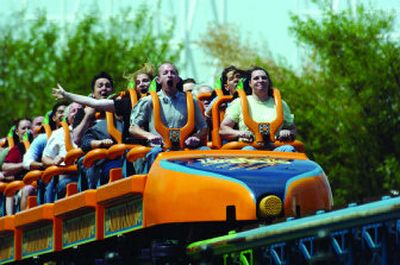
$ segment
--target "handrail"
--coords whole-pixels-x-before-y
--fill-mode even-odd
[[[16,180],[9,183],[8,184],[5,188],[4,193],[5,196],[8,197],[13,196],[15,193],[16,192],[25,186],[24,182],[19,180]]]
[[[77,165],[70,165],[68,166],[51,166],[45,169],[41,177],[43,182],[47,184],[51,179],[52,177],[63,174],[67,174],[76,173],[77,169]]]
[[[41,170],[31,170],[24,176],[23,181],[26,184],[24,185],[29,185],[41,178],[43,171]]]
[[[84,153],[82,149],[80,148],[74,148],[70,150],[69,150],[66,155],[64,159],[64,163],[67,165],[71,165],[75,163],[77,159],[81,157]]]

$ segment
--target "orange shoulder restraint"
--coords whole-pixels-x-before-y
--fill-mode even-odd
[[[194,102],[192,94],[187,92],[186,95],[187,111],[188,115],[186,124],[180,128],[169,128],[164,125],[161,118],[161,113],[159,99],[156,91],[151,91],[150,93],[152,100],[153,106],[154,126],[156,131],[160,134],[163,139],[164,143],[164,148],[169,149],[183,149],[185,146],[184,141],[190,136],[193,131],[195,127],[195,109]]]
[[[280,93],[278,89],[274,88],[273,91],[273,97],[275,102],[276,116],[275,120],[271,122],[259,122],[261,123],[256,122],[252,119],[250,114],[249,109],[247,98],[244,90],[238,90],[239,95],[240,97],[243,114],[244,120],[245,125],[254,133],[255,137],[255,141],[257,144],[264,143],[264,139],[269,139],[270,142],[275,142],[275,135],[276,133],[283,123],[283,111],[281,98]]]

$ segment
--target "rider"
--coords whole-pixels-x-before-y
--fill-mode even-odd
[[[253,94],[247,96],[250,113],[252,119],[257,122],[270,122],[274,120],[277,115],[274,100],[272,93],[272,82],[267,71],[260,67],[254,67],[248,71],[248,78],[247,82]],[[219,131],[222,138],[226,140],[235,140],[239,138],[246,141],[251,142],[253,139],[253,135],[249,128],[245,125],[240,97],[233,101],[228,107],[226,111],[225,117],[222,123]],[[290,141],[294,140],[296,133],[293,114],[291,114],[289,106],[282,99],[283,115],[283,124],[278,132],[277,139],[281,141]],[[294,147],[287,145],[276,148],[275,150],[280,151],[294,151]],[[246,147],[246,149],[255,149],[251,147]],[[239,129],[235,129],[237,125]]]
[[[180,128],[184,126],[188,118],[188,112],[185,94],[178,89],[181,80],[177,68],[171,63],[163,63],[159,68],[156,81],[161,86],[161,90],[157,93],[161,108],[160,114],[163,122],[168,128]],[[156,130],[154,124],[154,117],[152,99],[150,95],[141,99],[132,111],[131,118],[131,123],[129,131],[132,137],[146,140],[151,145],[157,145],[147,154],[145,163],[143,169],[137,170],[137,173],[147,173],[151,165],[158,153],[162,151],[161,146],[163,139]],[[201,140],[206,138],[208,130],[207,126],[197,102],[195,102],[195,130],[193,134],[185,140],[185,146],[192,149],[196,148],[207,149],[201,146]],[[148,128],[148,131],[143,128]]]

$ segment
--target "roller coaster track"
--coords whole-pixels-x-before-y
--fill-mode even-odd
[[[400,264],[400,197],[392,198],[383,196],[382,200],[362,205],[351,204],[346,208],[329,212],[319,212],[315,215],[298,219],[289,219],[284,222],[266,226],[192,243],[186,249],[188,255],[194,263],[199,264],[257,264],[380,264]]]

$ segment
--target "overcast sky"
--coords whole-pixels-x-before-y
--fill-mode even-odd
[[[176,29],[176,42],[184,40],[186,30],[190,29],[189,38],[191,42],[191,52],[194,64],[190,65],[185,69],[180,70],[183,77],[195,76],[199,81],[212,82],[212,75],[221,70],[209,68],[209,64],[212,58],[207,58],[199,48],[194,44],[206,30],[209,23],[221,22],[225,21],[237,25],[240,31],[245,36],[259,45],[260,49],[267,47],[275,59],[283,59],[295,69],[299,67],[300,62],[299,53],[295,40],[289,32],[290,20],[290,14],[318,16],[318,9],[309,1],[303,0],[198,0],[161,0],[162,8],[162,14],[159,25],[168,24],[168,17],[176,17],[177,22]],[[45,9],[50,19],[58,21],[66,21],[70,22],[76,20],[76,16],[82,15],[96,7],[106,15],[117,15],[122,7],[130,6],[134,8],[144,2],[154,8],[158,2],[157,0],[28,0],[0,0],[0,23],[7,23],[7,16],[22,8],[26,8],[29,16],[33,17],[38,8]],[[400,0],[350,0],[344,1],[332,0],[333,4],[340,8],[346,8],[349,3],[361,3],[388,11],[394,10],[398,18],[400,14]],[[182,53],[183,61],[186,53]]]

